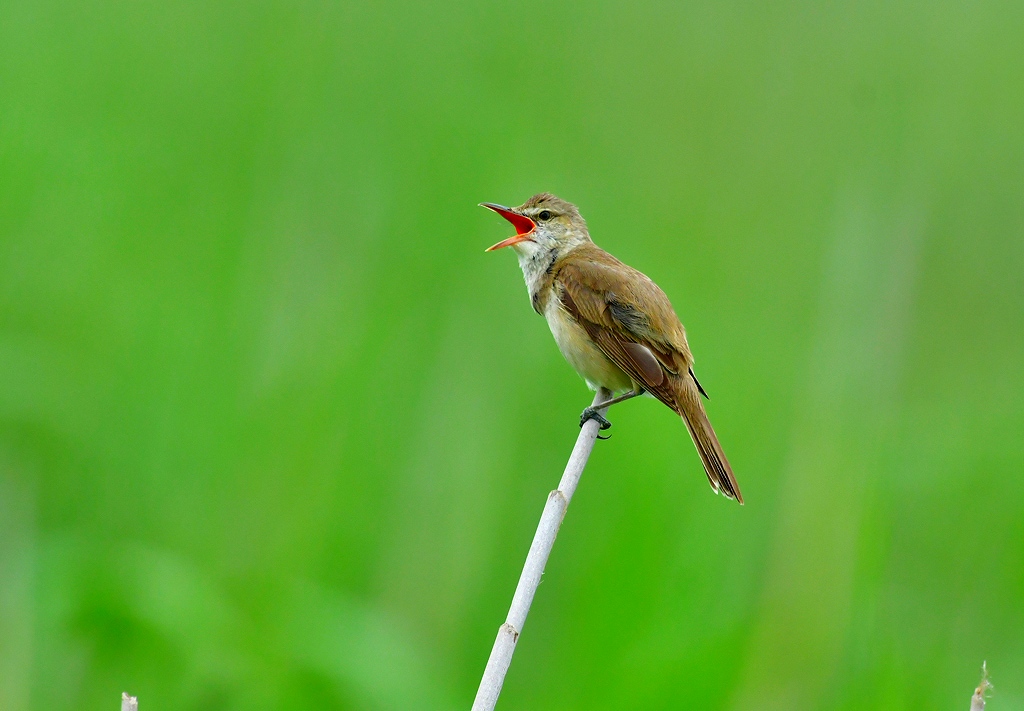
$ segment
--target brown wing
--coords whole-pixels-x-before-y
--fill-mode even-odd
[[[643,274],[623,264],[595,246],[587,245],[572,251],[573,258],[555,266],[554,285],[561,303],[608,357],[646,390],[673,409],[677,409],[673,380],[688,376],[692,360],[685,336],[685,332],[668,299],[658,286]]]
[[[684,329],[665,294],[650,279],[593,245],[585,245],[573,251],[572,258],[555,267],[554,289],[563,306],[588,333],[605,355],[647,391],[682,416],[699,454],[709,481],[715,490],[743,503],[738,484],[700,401],[700,395],[706,395],[692,372],[693,359],[686,340]]]

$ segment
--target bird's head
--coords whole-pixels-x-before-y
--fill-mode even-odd
[[[517,234],[490,247],[485,251],[492,251],[511,245],[522,258],[539,253],[547,253],[553,251],[564,252],[582,243],[590,241],[586,225],[576,206],[548,193],[541,193],[534,196],[518,207],[507,207],[491,203],[481,203],[482,206],[492,210],[504,217],[515,227]]]

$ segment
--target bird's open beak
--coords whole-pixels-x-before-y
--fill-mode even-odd
[[[493,245],[486,250],[488,252],[529,240],[532,238],[530,236],[536,227],[536,223],[528,217],[519,214],[512,211],[507,207],[491,203],[481,203],[480,205],[497,213],[506,219],[515,227],[517,234]]]

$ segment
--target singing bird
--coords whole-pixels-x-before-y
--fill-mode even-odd
[[[602,408],[648,392],[681,416],[695,444],[713,490],[743,504],[739,486],[703,407],[701,396],[708,397],[694,374],[692,357],[684,329],[667,296],[650,278],[595,245],[576,206],[548,193],[540,193],[517,207],[480,203],[510,221],[517,234],[489,247],[487,252],[511,246],[517,254],[534,310],[544,316],[563,356],[594,390],[602,387],[620,395],[602,404]],[[590,406],[581,414],[580,427],[590,418],[599,422],[602,431],[612,424]]]

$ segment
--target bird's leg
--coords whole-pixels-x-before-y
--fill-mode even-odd
[[[608,429],[613,425],[598,411],[605,409],[610,406],[638,396],[643,394],[644,390],[638,387],[632,391],[604,402],[595,407],[588,407],[581,413],[580,420],[580,428],[589,420],[593,420],[599,423],[601,431]]]

